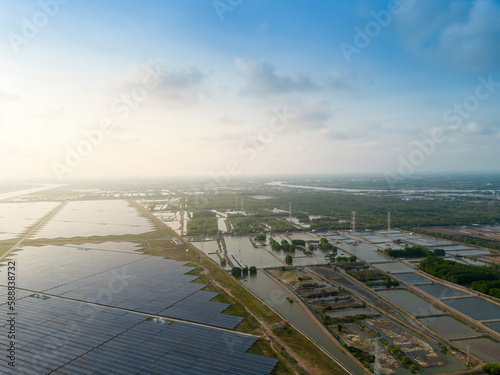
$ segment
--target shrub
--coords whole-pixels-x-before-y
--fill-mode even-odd
[[[241,277],[242,272],[241,268],[237,267],[233,267],[231,271],[231,273],[234,277],[238,278]]]

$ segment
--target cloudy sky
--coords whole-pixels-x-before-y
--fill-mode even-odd
[[[353,1],[349,0],[70,0],[0,0],[0,169],[3,179],[38,179],[65,180],[100,177],[146,177],[171,175],[329,173],[460,171],[499,171],[500,135],[500,1],[484,0]]]

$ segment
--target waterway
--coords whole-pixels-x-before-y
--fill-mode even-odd
[[[264,273],[259,272],[254,276],[249,276],[242,280],[243,285],[255,293],[261,299],[294,325],[304,332],[326,351],[339,361],[345,367],[354,374],[364,374],[363,370],[349,359],[347,355],[331,341],[329,337],[311,319],[305,310],[297,302],[291,303],[285,298],[290,295],[284,288],[277,284]]]

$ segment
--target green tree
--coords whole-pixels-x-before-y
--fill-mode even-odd
[[[249,275],[248,274],[249,270],[248,267],[244,267],[242,270],[242,272],[243,276]]]
[[[221,266],[224,267],[226,266],[227,262],[225,258],[221,258],[220,263]]]
[[[290,265],[293,264],[293,259],[291,255],[286,255],[285,262]]]
[[[340,324],[338,324],[337,328],[339,333],[342,331],[342,325]]]
[[[500,375],[500,363],[489,363],[483,366],[483,372],[484,370],[487,374],[494,375]]]
[[[231,271],[231,274],[236,278],[242,277],[241,276],[242,272],[241,268],[237,267],[233,267]]]
[[[250,274],[256,274],[257,272],[257,268],[255,266],[251,266],[249,269]]]

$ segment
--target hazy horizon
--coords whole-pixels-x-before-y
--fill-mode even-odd
[[[60,183],[107,179],[211,178],[223,174],[235,177],[302,175],[339,175],[388,174],[406,177],[426,173],[499,173],[500,116],[497,109],[500,95],[500,0],[398,1],[225,1],[116,1],[43,0],[37,1],[0,1],[0,54],[0,113],[2,181],[50,181]]]

